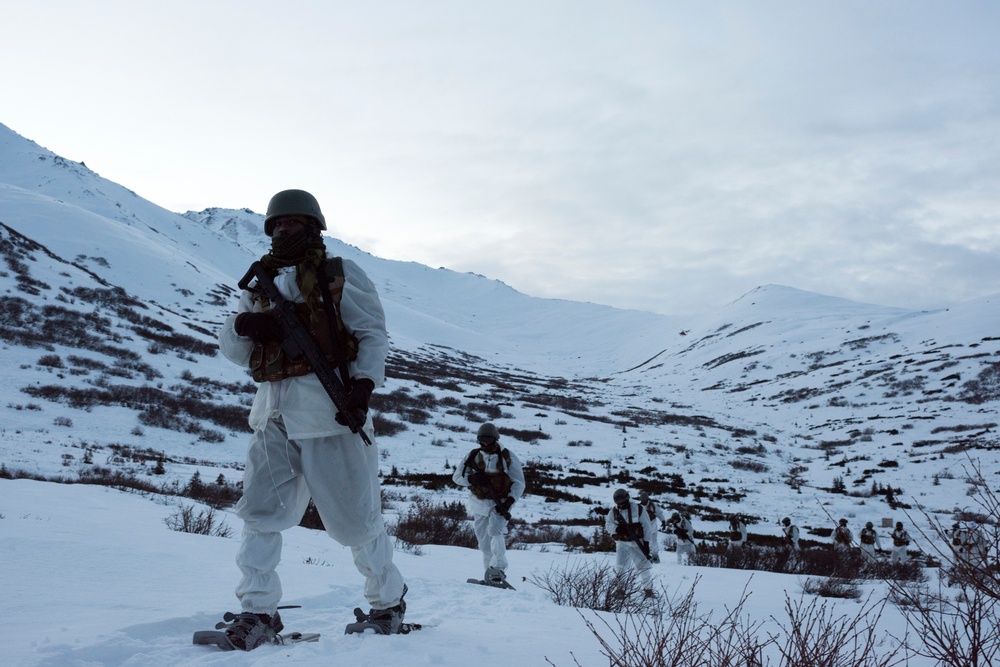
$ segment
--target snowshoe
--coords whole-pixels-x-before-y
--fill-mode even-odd
[[[345,630],[345,634],[363,634],[370,630],[377,634],[385,635],[396,634],[406,634],[409,630],[403,620],[406,609],[406,604],[404,598],[408,589],[405,585],[399,604],[393,607],[382,609],[371,609],[367,614],[360,608],[355,608],[354,612],[357,622],[348,624]]]
[[[224,621],[216,624],[216,632],[210,631],[195,633],[193,643],[200,644],[213,643],[225,650],[239,650],[250,651],[264,644],[282,643],[278,634],[284,627],[277,612],[273,615],[244,612],[237,614],[227,612],[224,616]]]

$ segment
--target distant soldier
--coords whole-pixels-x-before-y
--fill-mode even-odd
[[[860,548],[862,556],[867,560],[876,560],[876,550],[881,551],[882,549],[878,533],[874,529],[873,523],[869,521],[860,532]]]
[[[641,491],[639,494],[639,504],[646,512],[650,521],[651,532],[647,537],[649,544],[651,560],[654,563],[660,563],[660,549],[658,539],[659,532],[658,528],[661,524],[665,527],[666,521],[662,508],[654,501],[650,498],[647,492]]]
[[[848,522],[846,518],[841,518],[834,532],[834,545],[839,550],[845,551],[849,550],[853,541],[853,536],[851,531],[848,526]]]
[[[903,522],[897,522],[894,529],[891,534],[893,545],[891,553],[890,562],[895,564],[907,561],[907,548],[911,542],[911,538],[903,526]]]
[[[950,532],[952,549],[955,554],[956,564],[967,564],[969,561],[969,552],[967,551],[968,533],[966,527],[959,522],[953,524]]]
[[[968,521],[965,527],[966,531],[965,548],[970,563],[978,567],[986,566],[988,559],[988,552],[989,550],[986,538],[980,525],[974,521]]]
[[[625,573],[631,570],[638,574],[647,596],[653,596],[651,565],[648,542],[645,537],[650,531],[650,521],[647,513],[639,504],[632,502],[627,490],[619,488],[613,494],[614,504],[606,516],[605,527],[616,543],[616,572]]]
[[[797,526],[793,524],[789,517],[786,517],[781,520],[784,543],[787,548],[793,551],[799,551],[799,530]]]
[[[477,433],[477,443],[479,447],[470,452],[463,465],[456,468],[452,479],[457,485],[470,488],[471,494],[466,504],[473,517],[473,526],[482,556],[485,569],[484,581],[489,585],[506,588],[506,572],[508,565],[505,543],[511,506],[520,499],[525,489],[525,479],[520,461],[514,453],[500,444],[500,432],[494,424],[488,422],[479,426]]]
[[[737,548],[742,546],[746,543],[747,537],[747,526],[738,513],[729,516],[729,548]]]
[[[678,512],[674,512],[671,517],[669,524],[676,538],[676,551],[678,564],[688,564],[691,558],[696,552],[693,525],[688,514],[683,515]]]

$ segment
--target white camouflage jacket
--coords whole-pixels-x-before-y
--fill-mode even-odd
[[[526,487],[522,465],[514,452],[507,450],[510,457],[510,465],[504,465],[505,471],[511,481],[510,495],[517,502],[521,497]],[[470,494],[466,502],[469,512],[475,515],[487,515],[496,507],[492,499],[482,499]],[[480,450],[482,455],[486,473],[494,473],[500,471],[499,457],[504,448],[501,443],[501,451],[495,454],[488,454]],[[460,464],[453,474],[453,480],[458,486],[469,487],[468,474],[469,472],[464,464]]]
[[[290,439],[319,438],[351,432],[349,428],[335,421],[336,409],[316,375],[312,374],[260,384],[250,411],[249,424],[255,430],[261,429],[268,419],[281,416]],[[384,312],[374,284],[354,261],[343,259],[345,282],[340,305],[344,324],[359,340],[358,358],[348,365],[351,377],[372,379],[377,389],[385,382],[385,364],[389,349]],[[219,336],[220,349],[225,358],[248,370],[253,341],[249,338],[238,336],[233,327],[238,313],[262,310],[245,290],[241,296],[237,311],[225,320]],[[284,298],[297,302],[303,301],[295,280],[295,266],[279,270],[273,281]],[[365,427],[368,433],[372,432],[370,411]]]

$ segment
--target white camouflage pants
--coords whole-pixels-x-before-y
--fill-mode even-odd
[[[281,557],[283,530],[298,525],[312,497],[328,534],[340,544],[351,547],[355,565],[365,578],[364,595],[372,608],[380,609],[398,605],[403,591],[402,575],[393,563],[393,548],[382,520],[378,468],[378,451],[376,445],[365,445],[358,435],[352,433],[298,441],[289,441],[279,419],[267,421],[265,428],[252,434],[244,475],[244,495],[236,507],[236,513],[244,522],[241,546],[237,556],[237,564],[244,575],[235,591],[244,611],[273,614],[282,596],[281,584],[276,569]]]
[[[484,569],[495,567],[505,572],[508,566],[505,542],[508,522],[495,511],[491,510],[488,514],[475,514],[473,524],[479,547],[483,557]]]
[[[691,541],[678,539],[677,542],[676,548],[677,564],[687,565],[691,557],[696,553],[696,547],[695,543]]]
[[[652,566],[650,562],[645,556],[639,546],[632,541],[618,540],[616,544],[616,559],[615,570],[622,573],[632,570],[638,573],[643,587],[646,591],[652,589]]]

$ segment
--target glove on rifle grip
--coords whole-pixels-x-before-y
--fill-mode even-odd
[[[245,312],[238,314],[234,322],[234,329],[237,335],[249,337],[256,343],[280,342],[285,337],[280,325],[273,316],[267,313]]]

